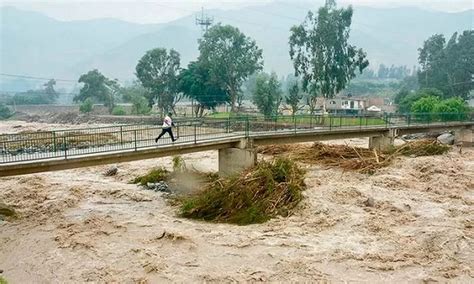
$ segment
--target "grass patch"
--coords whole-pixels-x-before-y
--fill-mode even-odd
[[[7,280],[1,276],[0,277],[0,284],[8,284]]]
[[[161,181],[164,181],[168,179],[171,173],[162,167],[157,167],[159,168],[154,168],[152,169],[146,174],[142,176],[137,177],[130,182],[132,183],[139,184],[145,186],[149,183],[157,183]]]
[[[180,213],[182,217],[218,222],[223,222],[244,225],[264,222],[277,215],[286,216],[290,214],[292,210],[302,199],[302,192],[305,188],[304,179],[304,171],[294,162],[285,158],[279,158],[271,162],[261,161],[254,167],[236,176],[218,179],[208,184],[203,190],[196,194],[183,198]]]

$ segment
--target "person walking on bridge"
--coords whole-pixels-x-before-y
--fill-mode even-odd
[[[166,133],[169,133],[170,136],[172,141],[174,142],[178,139],[177,138],[175,139],[172,132],[172,127],[175,126],[171,118],[172,114],[171,112],[167,114],[163,120],[162,131],[160,135],[155,139],[156,144],[160,138]]]

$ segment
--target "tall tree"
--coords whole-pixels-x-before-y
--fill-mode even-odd
[[[291,107],[292,111],[292,115],[295,115],[296,113],[300,108],[300,101],[302,100],[303,96],[300,91],[299,85],[297,81],[296,81],[291,84],[290,85],[288,89],[288,94],[285,99],[287,104]]]
[[[421,88],[435,88],[441,90],[444,98],[456,97],[459,96],[466,100],[470,92],[474,87],[474,80],[472,80],[474,73],[474,30],[466,30],[460,36],[455,32],[447,43],[443,35],[438,34],[434,35],[424,42],[423,47],[419,49],[419,62],[422,68],[418,73],[418,80]]]
[[[179,101],[180,97],[178,94],[178,76],[180,68],[180,56],[178,52],[172,49],[168,52],[165,48],[156,48],[147,52],[139,61],[136,67],[136,75],[144,87],[148,89],[148,101],[150,108],[157,101],[159,107],[162,112],[174,111],[175,104]]]
[[[205,109],[215,109],[217,106],[228,102],[228,96],[224,89],[221,88],[219,84],[211,80],[210,70],[198,61],[188,63],[188,68],[181,71],[179,78],[179,89],[186,97],[194,99],[198,102],[198,106],[195,111],[197,116],[202,116]]]
[[[290,56],[293,61],[296,76],[302,77],[302,88],[314,97],[318,94],[324,98],[331,98],[346,87],[350,80],[356,76],[355,71],[362,72],[368,65],[365,52],[348,43],[353,12],[352,7],[337,9],[335,0],[326,0],[325,5],[319,9],[317,15],[309,11],[305,20],[302,24],[291,28],[291,34],[289,39],[290,47]]]
[[[256,83],[253,95],[253,101],[259,110],[263,113],[266,118],[268,118],[273,115],[277,115],[280,104],[282,100],[282,94],[281,85],[275,73],[273,73],[270,75],[263,73],[256,77]]]
[[[88,97],[94,101],[102,103],[108,108],[109,113],[111,113],[115,104],[116,97],[118,94],[120,88],[117,80],[111,80],[106,77],[96,69],[94,69],[85,74],[81,75],[78,82],[85,84],[80,90],[79,94],[74,97],[74,101],[84,102]]]
[[[44,90],[46,94],[50,95],[55,98],[57,98],[57,94],[58,95],[54,88],[55,84],[56,86],[56,81],[53,79],[51,79],[43,85],[45,88]]]
[[[210,71],[211,80],[220,85],[226,92],[228,96],[232,111],[236,111],[236,104],[239,96],[242,83],[248,76],[257,71],[262,69],[263,64],[262,55],[262,50],[258,48],[254,40],[246,36],[235,27],[228,25],[223,26],[219,24],[210,28],[199,41],[199,48],[200,54],[199,59]]]
[[[134,80],[133,85],[122,88],[121,92],[123,100],[132,104],[131,113],[139,115],[148,114],[151,110],[148,104],[147,95],[148,97],[148,90],[143,87],[140,82]]]

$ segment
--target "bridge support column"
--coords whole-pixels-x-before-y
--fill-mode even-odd
[[[469,127],[460,129],[455,131],[455,143],[458,144],[458,143],[463,145],[461,146],[465,146],[470,147],[474,146],[474,135],[473,130],[474,132],[474,127],[472,126]]]
[[[219,170],[219,174],[222,176],[229,176],[241,172],[247,168],[251,167],[255,165],[257,160],[257,154],[255,150],[252,145],[252,141],[248,141],[247,139],[243,139],[235,148],[230,148],[220,149],[218,154]]]
[[[398,134],[396,129],[392,129],[387,133],[381,136],[370,137],[369,140],[369,149],[375,149],[380,151],[384,151],[390,149],[393,145],[394,139],[397,135]]]

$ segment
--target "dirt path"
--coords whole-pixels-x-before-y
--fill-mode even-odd
[[[334,282],[381,282],[438,281],[473,282],[474,274],[474,207],[474,149],[463,149],[462,155],[454,150],[445,155],[436,157],[401,158],[392,165],[370,176],[314,166],[309,167],[306,181],[308,185],[304,201],[295,215],[258,225],[240,226],[199,222],[176,217],[176,209],[168,204],[162,194],[144,190],[127,182],[135,176],[145,172],[152,166],[161,165],[171,168],[171,158],[156,159],[118,165],[118,176],[102,177],[107,166],[6,178],[0,179],[0,199],[17,209],[22,217],[17,220],[0,222],[0,266],[6,279],[13,283],[116,282],[125,283],[146,283],[208,281],[213,282],[248,281],[304,281],[327,280]],[[183,156],[188,164],[205,171],[217,171],[217,152],[204,152]],[[373,207],[365,205],[369,197],[374,199]],[[364,142],[353,140],[355,144]]]

